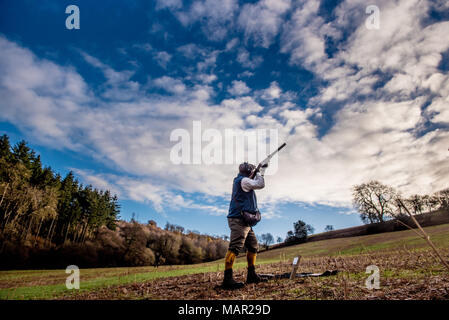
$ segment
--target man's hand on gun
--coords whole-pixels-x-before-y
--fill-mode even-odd
[[[252,171],[249,177],[252,179],[254,179],[257,173],[260,173],[261,176],[264,176],[265,171],[268,166],[268,163],[264,163],[266,164],[260,164],[252,170]]]
[[[280,146],[265,159],[261,162],[260,162],[256,168],[252,170],[250,175],[249,176],[250,179],[254,179],[258,171],[263,176],[270,160],[273,156],[283,148],[286,146],[286,143],[284,143]]]

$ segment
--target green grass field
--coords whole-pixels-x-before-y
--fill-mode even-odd
[[[81,288],[74,293],[65,287],[65,280],[68,275],[62,270],[0,271],[0,299],[52,299],[73,294],[77,295],[127,285],[137,285],[153,281],[157,279],[194,275],[218,274],[223,269],[223,260],[192,265],[151,267],[113,268],[80,269]],[[262,252],[258,254],[257,264],[271,266],[277,263],[283,263],[288,266],[293,257],[301,255],[304,261],[312,262],[321,259],[327,259],[359,257],[371,254],[386,254],[400,250],[411,252],[429,251],[426,242],[418,237],[411,230],[364,236],[318,241]],[[449,224],[425,228],[435,245],[445,251],[449,248]],[[385,270],[383,275],[407,278],[414,270],[394,271]],[[243,255],[236,260],[235,270],[243,269],[247,264]],[[356,277],[358,273],[355,273],[351,276]],[[416,269],[416,273],[422,272]]]

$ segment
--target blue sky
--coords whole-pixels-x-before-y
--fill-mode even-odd
[[[380,28],[372,31],[366,27],[366,3],[360,0],[318,1],[263,0],[246,2],[234,0],[181,1],[177,0],[144,1],[4,1],[0,2],[0,133],[7,133],[14,142],[24,138],[40,153],[45,163],[64,175],[72,169],[83,183],[110,189],[119,195],[123,219],[129,219],[134,211],[140,221],[155,220],[162,226],[168,221],[201,232],[221,235],[229,233],[225,217],[237,164],[175,165],[170,158],[170,132],[179,128],[191,131],[193,121],[201,121],[203,127],[223,131],[227,129],[277,129],[280,141],[287,141],[288,147],[280,154],[277,173],[266,176],[266,188],[258,193],[263,220],[255,229],[258,234],[267,232],[283,237],[297,219],[311,223],[319,233],[328,223],[340,228],[361,224],[351,205],[351,185],[374,179],[392,185],[405,194],[433,192],[448,187],[449,95],[448,67],[449,63],[449,8],[446,1],[373,1],[380,11]],[[65,7],[74,4],[80,8],[80,30],[67,30]]]

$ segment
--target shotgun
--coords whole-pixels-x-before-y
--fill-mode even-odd
[[[277,148],[277,150],[276,150],[270,154],[261,162],[258,165],[251,173],[249,177],[251,179],[253,179],[255,176],[258,171],[259,173],[259,171],[261,167],[266,167],[273,156],[283,148],[286,146],[286,143],[283,143],[282,145]]]

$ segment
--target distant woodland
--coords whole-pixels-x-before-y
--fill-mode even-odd
[[[0,268],[5,269],[30,268],[62,268],[74,264],[80,267],[133,266],[171,264],[183,264],[214,260],[225,256],[228,243],[223,239],[200,234],[169,223],[162,230],[153,220],[144,225],[133,220],[129,222],[119,220],[120,207],[117,196],[112,194],[107,190],[98,190],[89,185],[85,186],[78,182],[72,171],[63,178],[49,167],[44,167],[39,156],[23,141],[11,146],[8,136],[4,135],[0,137]]]

